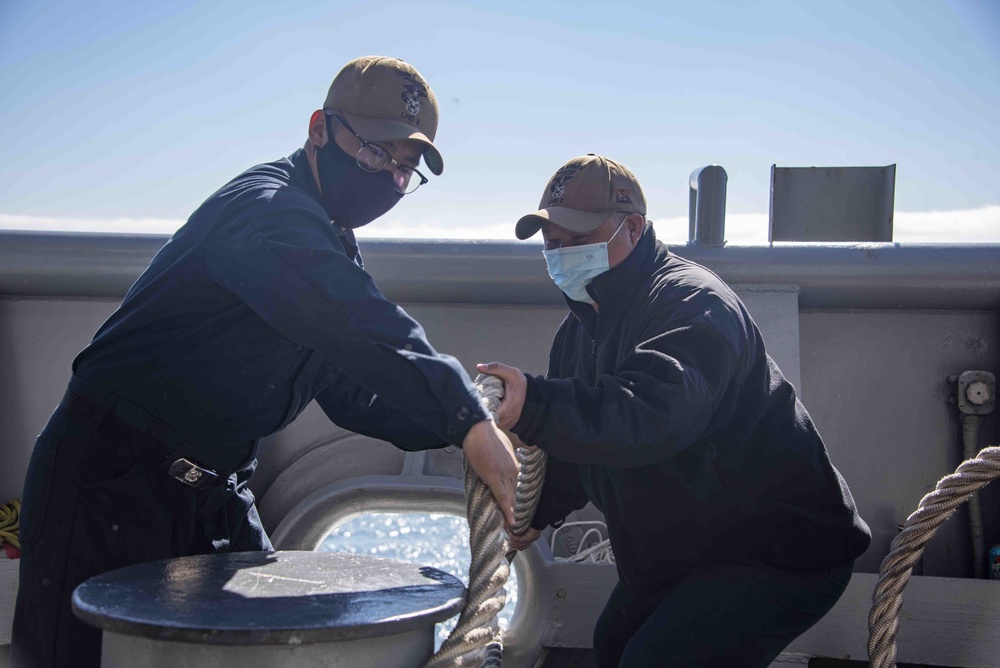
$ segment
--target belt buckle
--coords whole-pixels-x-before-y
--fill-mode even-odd
[[[219,476],[215,471],[200,466],[185,458],[182,457],[175,460],[170,466],[168,470],[168,475],[173,478],[186,485],[198,489],[203,489],[211,485]]]

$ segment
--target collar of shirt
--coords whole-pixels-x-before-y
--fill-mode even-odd
[[[652,225],[647,222],[644,231],[635,248],[621,263],[595,278],[588,287],[588,291],[600,308],[597,313],[590,304],[565,298],[571,309],[593,338],[598,322],[598,315],[602,321],[626,308],[635,296],[637,290],[649,276],[655,260],[657,244]]]
[[[289,159],[293,165],[292,174],[292,180],[300,187],[306,189],[322,206],[322,195],[315,181],[304,149],[298,149],[290,155]],[[330,221],[334,231],[340,239],[349,258],[364,269],[364,264],[354,232],[350,229],[346,229]]]

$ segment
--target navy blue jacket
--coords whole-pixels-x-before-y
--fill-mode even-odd
[[[805,408],[766,351],[759,331],[737,296],[710,270],[670,253],[648,226],[634,251],[619,265],[596,278],[587,289],[600,308],[569,300],[571,309],[553,341],[548,377],[529,377],[524,411],[513,431],[526,443],[540,446],[549,456],[542,497],[532,525],[541,529],[591,501],[605,514],[621,581],[634,592],[642,594],[696,564],[717,560],[764,562],[790,569],[818,570],[844,564],[861,554],[870,542],[870,532],[858,514],[846,483],[830,462],[827,451]]]
[[[149,411],[194,443],[218,449],[247,443],[277,431],[290,422],[315,398],[333,421],[350,430],[388,440],[405,449],[422,449],[451,443],[459,446],[473,424],[488,417],[470,380],[457,360],[434,351],[418,323],[380,293],[363,266],[353,233],[330,222],[302,149],[285,159],[252,167],[208,198],[151,261],[118,308],[74,362],[75,374]]]

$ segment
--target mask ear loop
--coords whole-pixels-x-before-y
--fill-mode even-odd
[[[615,238],[624,225],[624,223],[627,219],[631,212],[623,218],[619,226],[613,234],[605,243],[609,245],[611,241]]]

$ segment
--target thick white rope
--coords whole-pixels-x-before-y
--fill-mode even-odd
[[[465,461],[464,465],[467,512],[470,529],[470,548],[471,556],[468,591],[466,604],[455,627],[439,649],[425,664],[425,668],[457,668],[478,665],[482,668],[500,668],[502,658],[502,643],[497,616],[507,600],[504,590],[510,571],[510,561],[515,553],[509,551],[509,543],[503,527],[503,517],[489,489]],[[521,534],[527,529],[534,515],[544,478],[545,454],[539,449],[518,448],[517,453],[520,466],[516,496],[514,534]],[[483,404],[494,417],[503,396],[504,387],[500,378],[480,374],[475,381]]]
[[[873,606],[869,615],[869,635],[868,650],[871,668],[896,668],[896,640],[899,612],[902,605],[901,593],[909,579],[913,566],[921,557],[924,547],[943,523],[975,492],[1000,476],[1000,447],[986,447],[977,456],[961,463],[954,473],[943,478],[937,484],[935,490],[924,496],[915,512],[908,517],[902,530],[892,542],[890,552],[880,566],[880,577],[873,593]]]

